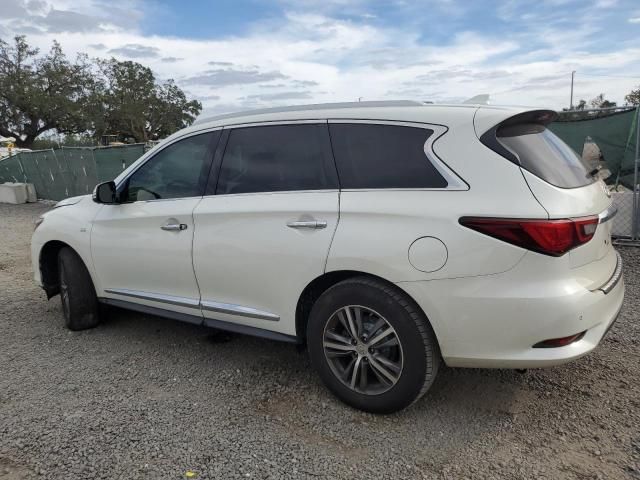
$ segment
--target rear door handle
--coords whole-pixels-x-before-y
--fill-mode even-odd
[[[185,224],[167,224],[160,227],[160,228],[165,231],[182,231],[187,229],[187,225]]]
[[[322,229],[327,227],[327,221],[291,221],[287,223],[287,227],[297,229]]]

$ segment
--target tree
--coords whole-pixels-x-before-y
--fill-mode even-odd
[[[29,148],[40,134],[51,129],[70,134],[79,133],[86,130],[91,124],[88,107],[93,97],[94,82],[90,64],[86,55],[79,55],[74,63],[67,59],[58,43],[54,41],[50,52],[42,58],[38,56],[39,50],[28,45],[24,36],[15,36],[13,46],[0,39],[0,135],[15,137],[17,146]]]
[[[39,50],[28,45],[24,36],[16,36],[12,45],[0,40],[0,136],[15,137],[17,146],[31,148],[36,138],[43,133],[50,130],[67,135],[89,134],[98,139],[105,134],[117,134],[141,142],[167,136],[193,123],[202,108],[200,102],[188,99],[183,91],[171,80],[159,85],[151,69],[132,61],[102,60],[90,61],[86,55],[80,54],[73,63],[67,59],[58,43],[54,41],[50,53],[39,56]]]
[[[147,67],[133,61],[119,61],[113,59],[99,62],[103,77],[100,89],[102,115],[97,114],[95,128],[96,136],[116,133],[124,137],[131,137],[138,143],[167,136],[182,128],[191,125],[202,109],[200,102],[194,100],[188,101],[184,92],[171,80],[161,85],[157,84],[153,72]]]
[[[612,108],[617,106],[616,102],[612,102],[604,98],[604,93],[602,93],[590,101],[591,106],[594,108],[601,109],[608,108]]]
[[[587,102],[583,99],[581,99],[578,104],[575,108],[575,110],[580,110],[580,111],[584,110]]]
[[[625,96],[625,100],[628,104],[636,106],[640,105],[640,85],[636,90],[632,90],[630,93]]]
[[[156,96],[152,105],[149,120],[149,134],[156,139],[165,137],[184,127],[191,125],[202,109],[201,103],[194,100],[188,101],[184,92],[170,79],[162,85],[156,86],[155,94]]]

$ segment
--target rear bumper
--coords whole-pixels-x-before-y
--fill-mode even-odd
[[[617,285],[622,279],[622,259],[619,253],[615,251],[616,257],[616,266],[612,275],[607,282],[593,291],[600,291],[605,294],[610,293]]]
[[[617,317],[623,304],[624,286],[620,263],[619,274],[614,281],[592,291],[584,287],[583,283],[568,272],[566,277],[550,278],[543,268],[535,269],[536,258],[532,256],[513,270],[497,275],[424,282],[402,282],[398,284],[414,298],[427,314],[437,336],[445,364],[455,367],[501,368],[529,368],[553,366],[569,362],[587,354],[596,347]],[[585,331],[585,335],[578,341],[564,347],[550,348],[533,348],[534,344],[547,339],[570,336]],[[602,291],[606,285],[608,294]]]

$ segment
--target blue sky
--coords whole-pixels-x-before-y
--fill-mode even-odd
[[[372,1],[368,2],[350,1],[309,2],[253,0],[221,0],[214,2],[203,0],[155,2],[154,14],[142,25],[145,33],[204,39],[215,37],[243,35],[252,30],[256,24],[271,22],[276,23],[289,11],[300,11],[328,13],[334,18],[381,27],[405,26],[421,33],[421,41],[445,45],[451,37],[452,32],[465,31],[474,31],[497,35],[511,35],[527,29],[532,22],[543,22],[555,28],[575,29],[583,16],[597,15],[605,28],[616,28],[616,35],[607,36],[604,41],[615,42],[638,34],[638,28],[628,21],[636,10],[640,11],[640,3],[632,0],[613,2],[609,1],[599,2],[560,0],[544,2],[474,1]]]
[[[512,103],[559,108],[568,105],[570,72],[576,70],[576,99],[588,100],[601,93],[620,103],[631,88],[640,85],[640,4],[639,0],[538,0],[534,2],[511,0],[494,1],[448,0],[413,1],[405,0],[271,0],[167,1],[147,0],[0,0],[0,39],[20,33],[45,50],[55,38],[69,54],[85,52],[94,57],[112,57],[135,60],[152,67],[160,79],[174,78],[188,94],[203,101],[207,114],[267,106],[334,101],[407,98],[440,102],[458,102],[479,93],[491,93],[493,103]]]

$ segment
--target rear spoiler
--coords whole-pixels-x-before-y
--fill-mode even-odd
[[[500,122],[482,134],[479,138],[483,144],[495,152],[517,165],[521,165],[516,155],[502,145],[497,139],[497,130],[503,127],[524,124],[534,124],[546,126],[554,121],[558,118],[558,113],[552,110],[531,110],[510,117]]]

